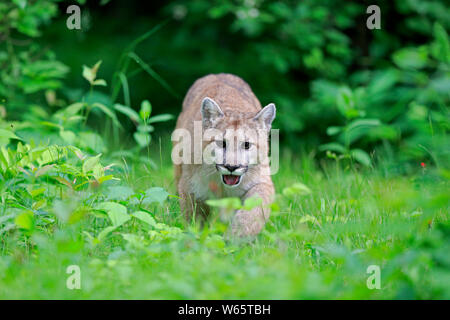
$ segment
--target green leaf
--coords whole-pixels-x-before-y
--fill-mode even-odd
[[[22,229],[29,230],[33,229],[34,225],[34,215],[32,211],[25,211],[16,217],[14,221],[17,226]]]
[[[67,130],[61,130],[59,133],[59,134],[64,141],[69,144],[74,144],[76,137],[75,133],[71,131]]]
[[[149,204],[155,202],[157,202],[161,204],[166,200],[169,194],[169,193],[164,190],[163,188],[159,187],[154,187],[145,191],[145,197],[143,201],[143,203],[145,203]]]
[[[381,121],[377,119],[356,119],[346,126],[345,131],[343,135],[346,145],[350,145],[355,141],[364,136],[370,131],[370,129],[381,125]]]
[[[85,131],[87,132],[78,132],[79,141],[78,142],[80,148],[91,150],[95,153],[99,153],[105,151],[106,147],[101,136],[98,134],[94,132],[90,131]]]
[[[23,140],[19,137],[13,132],[9,130],[4,129],[0,129],[0,138],[11,139]]]
[[[107,84],[105,80],[103,79],[96,79],[93,83],[94,86],[107,86]]]
[[[102,210],[106,212],[112,223],[114,227],[118,227],[122,225],[126,222],[131,219],[130,215],[127,214],[127,208],[124,206],[118,203],[112,202],[103,202],[96,207],[97,210]]]
[[[98,234],[98,240],[101,241],[106,238],[106,236],[116,229],[118,227],[116,226],[109,226],[105,228]]]
[[[381,121],[378,119],[359,119],[351,122],[346,128],[347,131],[349,131],[357,127],[372,127],[381,125]]]
[[[239,198],[235,197],[228,197],[230,198],[214,199],[206,200],[206,204],[207,204],[212,207],[217,207],[226,209],[231,210],[236,210],[241,208],[242,206],[241,201]]]
[[[141,104],[141,108],[139,114],[142,120],[146,121],[150,116],[151,115],[152,107],[152,106],[148,100],[143,100]]]
[[[99,103],[96,103],[92,104],[92,107],[100,109],[100,110],[110,118],[112,119],[114,124],[119,127],[121,127],[116,115],[112,110],[103,104]]]
[[[99,160],[101,155],[101,153],[94,157],[91,157],[84,161],[82,168],[82,169],[85,174],[93,170],[94,167],[98,164],[99,164]]]
[[[22,9],[26,9],[25,8],[27,4],[27,0],[13,0],[14,5],[15,4]]]
[[[84,65],[83,66],[82,76],[92,85],[94,85],[98,70],[102,62],[100,59],[92,68],[90,68]]]
[[[311,190],[305,185],[301,183],[295,183],[289,187],[283,189],[282,194],[283,192],[283,195],[289,198],[291,198],[297,195],[304,196],[302,195],[307,195],[311,194]]]
[[[328,127],[326,131],[327,135],[332,136],[337,134],[341,132],[342,131],[342,127],[336,126],[332,126]]]
[[[450,44],[448,35],[444,27],[440,24],[436,22],[433,27],[433,33],[436,41],[436,45],[435,46],[436,50],[435,54],[436,58],[446,63],[450,63]]]
[[[92,70],[88,67],[84,65],[82,67],[82,76],[91,84],[92,84],[95,78],[95,76],[92,72]]]
[[[106,193],[107,199],[118,200],[124,201],[131,197],[135,193],[133,189],[127,186],[111,186]]]
[[[85,103],[78,102],[80,103],[75,103],[70,105],[61,111],[59,112],[64,113],[64,115],[67,117],[73,116],[78,114],[85,105]]]
[[[154,131],[154,127],[150,125],[139,125],[137,128],[138,131],[144,133],[150,133]]]
[[[420,69],[424,68],[427,64],[428,60],[428,52],[427,47],[423,46],[418,48],[404,48],[397,51],[393,54],[392,59],[396,65],[403,69]]]
[[[142,211],[137,211],[133,213],[132,216],[139,220],[144,222],[150,225],[150,226],[154,226],[156,225],[156,221],[154,219],[149,213]]]
[[[243,209],[247,210],[251,210],[257,207],[260,207],[263,203],[262,198],[254,196],[254,197],[247,198],[244,202]]]
[[[148,123],[163,122],[168,121],[174,118],[174,116],[170,114],[162,114],[151,117],[147,122]]]
[[[129,118],[134,122],[136,123],[140,123],[141,121],[140,117],[138,113],[132,109],[130,107],[119,104],[115,104],[114,107],[114,109],[121,113],[125,115]]]
[[[347,152],[347,149],[342,145],[338,143],[329,143],[321,145],[318,147],[319,151],[330,151],[337,152],[343,154]]]
[[[339,111],[344,117],[349,118],[353,117],[354,113],[355,112],[350,112],[355,109],[355,104],[354,97],[353,93],[350,88],[346,87],[344,87],[339,89],[336,99],[336,104]]]
[[[371,166],[371,159],[369,155],[364,151],[360,149],[354,149],[350,151],[351,156],[357,161],[365,166]]]
[[[148,133],[136,131],[133,135],[133,136],[135,140],[141,148],[148,146],[151,140],[151,137]]]

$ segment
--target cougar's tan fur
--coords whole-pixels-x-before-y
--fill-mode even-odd
[[[229,74],[210,74],[199,79],[192,85],[184,99],[182,109],[177,121],[176,129],[185,129],[194,136],[194,121],[203,122],[203,129],[210,127],[219,130],[225,134],[229,129],[238,130],[256,129],[268,133],[263,142],[257,142],[255,137],[249,136],[245,138],[258,148],[263,148],[267,157],[268,147],[268,134],[272,120],[275,116],[275,107],[272,103],[262,110],[261,104],[247,83],[237,76]],[[222,177],[216,165],[196,164],[185,164],[175,165],[175,178],[180,200],[181,209],[188,220],[195,214],[200,217],[206,217],[210,211],[204,200],[217,197],[239,197],[243,202],[250,197],[260,197],[263,201],[263,205],[248,211],[239,209],[234,215],[230,230],[232,235],[242,237],[255,235],[260,232],[269,216],[270,212],[267,206],[272,200],[274,193],[274,187],[271,179],[269,165],[260,163],[252,165],[239,163],[232,163],[248,170],[241,177],[238,187],[230,188],[222,181]],[[207,112],[214,102],[218,105],[220,111],[214,110],[213,114]],[[215,141],[203,141],[201,148],[205,148],[210,143]],[[206,100],[210,103],[206,106],[202,106]],[[243,150],[236,150],[236,153],[246,152]],[[189,156],[193,161],[193,153]],[[216,114],[222,112],[220,116]]]

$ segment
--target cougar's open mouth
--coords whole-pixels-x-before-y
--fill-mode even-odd
[[[241,179],[241,176],[237,175],[222,175],[222,179],[224,183],[225,184],[230,186],[234,186],[239,184]]]

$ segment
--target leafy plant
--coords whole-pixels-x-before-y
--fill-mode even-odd
[[[133,135],[134,138],[139,148],[144,148],[148,146],[151,140],[151,133],[155,130],[151,123],[164,122],[173,119],[173,116],[170,114],[162,114],[151,117],[152,106],[148,100],[142,101],[139,113],[135,111],[131,108],[120,104],[115,104],[114,106],[115,110],[127,116],[134,124],[137,128],[137,131]]]

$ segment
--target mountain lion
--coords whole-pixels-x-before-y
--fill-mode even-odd
[[[178,118],[175,132],[172,138],[174,145],[172,156],[175,166],[175,176],[182,210],[189,221],[194,214],[198,217],[207,217],[210,211],[204,200],[220,197],[239,197],[243,202],[250,197],[262,198],[262,205],[249,210],[237,210],[232,220],[230,232],[232,236],[243,237],[254,236],[260,232],[271,212],[267,206],[272,200],[274,193],[274,187],[271,179],[268,161],[268,139],[271,125],[276,113],[275,105],[272,103],[263,108],[247,83],[237,76],[230,74],[210,74],[199,79],[191,86],[183,102],[182,111]]]

